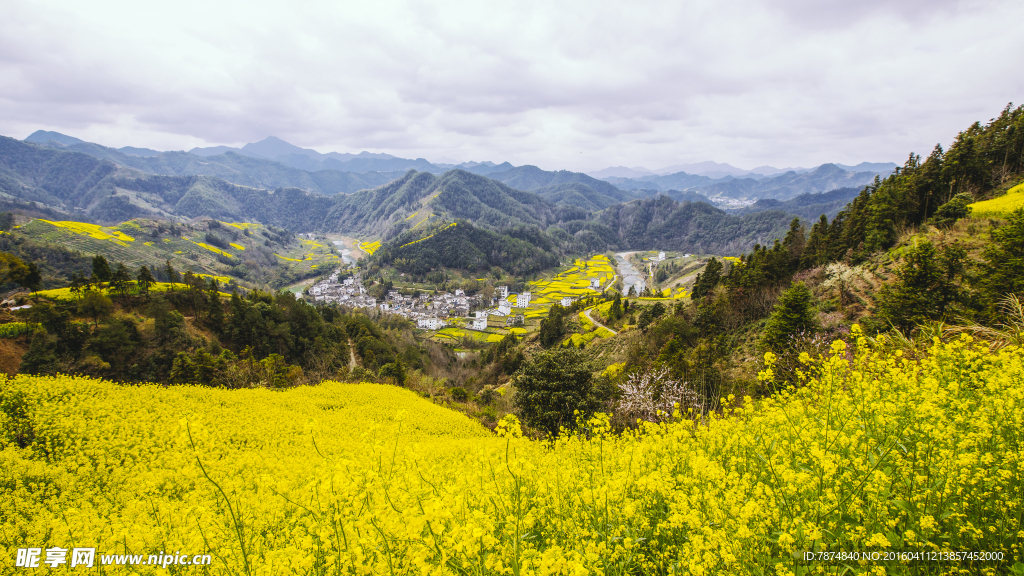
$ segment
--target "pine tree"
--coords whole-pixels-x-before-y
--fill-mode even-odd
[[[99,282],[109,282],[112,276],[112,272],[109,264],[105,257],[101,255],[95,255],[92,261],[92,276]]]
[[[127,295],[132,279],[127,269],[123,263],[118,263],[116,270],[111,274],[110,279],[112,289],[123,296]]]
[[[714,289],[719,283],[721,279],[721,273],[724,267],[716,258],[711,258],[702,273],[697,276],[691,297],[695,300],[704,297]]]
[[[167,276],[167,281],[170,283],[175,283],[179,282],[180,278],[179,274],[174,268],[168,259],[165,266],[165,273]]]
[[[147,266],[143,265],[140,269],[137,278],[137,282],[140,289],[143,293],[148,293],[149,287],[156,282],[156,280],[151,273]]]
[[[814,298],[809,289],[803,282],[794,282],[780,297],[772,313],[767,322],[760,344],[763,349],[779,353],[789,348],[794,337],[803,334],[809,334],[815,332],[818,327],[814,306]]]

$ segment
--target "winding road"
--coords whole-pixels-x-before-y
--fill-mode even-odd
[[[589,309],[584,309],[584,314],[588,320],[597,326],[604,328],[610,331],[615,336],[618,332],[592,318],[590,314],[591,310]]]

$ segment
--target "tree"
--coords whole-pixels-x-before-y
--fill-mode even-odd
[[[88,291],[79,302],[78,307],[79,313],[87,315],[94,320],[94,326],[98,326],[98,319],[109,315],[113,309],[113,303],[109,298],[99,292],[93,291]]]
[[[949,201],[939,207],[936,211],[932,219],[932,223],[938,227],[949,227],[958,220],[969,216],[971,209],[969,205],[973,200],[970,194],[964,193],[960,193],[955,196]]]
[[[385,364],[381,366],[378,372],[378,377],[383,380],[393,382],[399,386],[404,386],[406,379],[406,372],[405,367],[400,358],[396,358],[394,362]]]
[[[225,318],[225,314],[223,304],[221,300],[217,283],[215,279],[210,279],[207,291],[207,307],[206,322],[207,326],[217,334],[221,334],[224,328]]]
[[[106,258],[101,255],[95,255],[92,261],[92,274],[97,282],[109,282],[113,274]]]
[[[34,262],[29,262],[27,265],[28,270],[24,277],[21,279],[20,284],[32,291],[37,291],[40,287],[42,280],[40,270]]]
[[[564,317],[568,311],[560,305],[556,303],[551,308],[547,318],[542,319],[539,331],[539,341],[542,347],[549,348],[561,340],[565,333]]]
[[[814,298],[809,288],[802,282],[795,282],[781,295],[767,323],[759,345],[764,349],[779,353],[789,348],[793,338],[801,334],[814,333],[818,327],[814,306]]]
[[[540,353],[521,366],[514,376],[515,395],[513,401],[517,413],[526,424],[556,437],[562,427],[574,429],[577,413],[587,419],[600,405],[592,379],[591,369],[582,353],[573,346]]]
[[[963,278],[968,258],[966,251],[957,243],[944,246],[938,251],[930,242],[922,242],[907,252],[902,265],[895,273],[897,280],[890,285],[883,286],[879,294],[879,314],[898,328],[908,329],[921,322],[944,318],[949,307],[963,299],[962,290],[959,285]]]
[[[140,269],[140,270],[137,276],[137,282],[140,289],[143,293],[148,293],[149,287],[157,281],[153,276],[148,268],[144,264]]]
[[[10,282],[21,283],[30,272],[28,267],[20,258],[8,253],[0,253],[0,285],[6,284]]]
[[[123,263],[118,263],[117,267],[110,277],[110,281],[111,287],[114,291],[123,296],[127,295],[132,279],[127,269]]]
[[[697,276],[692,293],[691,298],[695,300],[704,297],[714,289],[720,281],[721,277],[721,273],[724,267],[716,258],[711,258],[702,273]]]
[[[618,320],[623,314],[622,301],[620,293],[616,293],[615,297],[612,304],[609,309],[608,318],[610,322],[614,322]]]
[[[979,266],[981,272],[978,276],[977,284],[989,304],[990,312],[994,314],[996,304],[1009,294],[1024,295],[1024,209],[1018,209],[1009,216],[1008,223],[992,232],[992,241],[983,252],[984,261]]]
[[[171,260],[166,260],[165,269],[165,273],[167,277],[167,281],[170,283],[177,283],[180,279],[179,273],[175,270],[170,261]]]

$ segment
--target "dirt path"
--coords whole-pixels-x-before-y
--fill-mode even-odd
[[[592,318],[590,314],[591,310],[588,309],[584,310],[584,314],[590,322],[600,327],[602,327],[610,331],[614,335],[618,333],[618,332]]]

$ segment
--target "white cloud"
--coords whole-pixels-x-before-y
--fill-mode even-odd
[[[829,2],[806,0],[622,4],[594,2],[474,2],[274,3],[182,2],[153,5],[139,2],[41,3],[14,0],[0,6],[0,133],[21,138],[41,127],[109,145],[180,149],[200,145],[245,143],[273,134],[300,146],[343,151],[375,150],[400,155],[535,163],[546,168],[593,169],[611,165],[654,167],[710,159],[746,166],[901,160],[912,150],[924,154],[976,120],[986,120],[1024,92],[1020,68],[1024,39],[1010,23],[1024,21],[1021,2]]]

